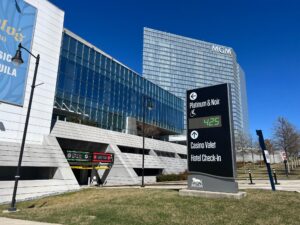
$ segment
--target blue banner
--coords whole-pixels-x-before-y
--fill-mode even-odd
[[[36,18],[36,8],[35,8],[22,0],[1,0],[0,3],[0,101],[16,105],[23,106],[29,63],[30,55],[23,50],[22,52],[22,56],[24,63],[18,66],[15,65],[10,61],[15,54],[20,42],[27,50],[31,50],[31,48]]]

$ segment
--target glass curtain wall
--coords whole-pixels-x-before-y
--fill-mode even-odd
[[[55,100],[55,108],[64,108],[70,113],[70,117],[76,122],[83,120],[94,126],[121,132],[125,129],[126,118],[130,117],[134,118],[138,121],[142,122],[143,118],[143,111],[145,108],[145,123],[170,131],[172,133],[180,133],[183,128],[183,101],[179,98],[147,80],[101,51],[72,36],[65,31],[63,37]],[[150,99],[155,107],[150,112],[145,105],[143,110],[144,101]]]
[[[184,100],[186,95],[186,90],[224,83],[231,83],[233,115],[234,125],[235,131],[248,129],[248,121],[247,108],[243,108],[247,99],[245,93],[243,98],[241,98],[241,91],[246,92],[245,88],[241,89],[239,73],[237,66],[237,58],[232,48],[218,45],[211,43],[160,31],[149,28],[144,28],[143,63],[143,76],[147,79]],[[231,53],[222,52],[225,49]],[[184,121],[186,124],[186,114]]]

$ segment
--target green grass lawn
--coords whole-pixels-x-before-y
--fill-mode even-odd
[[[1,211],[0,216],[39,221],[67,224],[85,225],[110,224],[125,224],[129,225],[142,224],[164,225],[179,224],[194,225],[192,224],[219,225],[226,224],[239,225],[255,224],[266,225],[300,225],[300,194],[292,192],[276,192],[257,190],[247,190],[247,197],[241,200],[221,199],[211,199],[191,197],[183,197],[178,195],[178,191],[170,190],[142,189],[99,189],[88,189],[73,193],[31,201],[16,204],[21,211],[13,214],[3,214],[2,210],[7,209],[8,206],[0,206]]]

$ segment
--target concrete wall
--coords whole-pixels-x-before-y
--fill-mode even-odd
[[[108,144],[108,148],[106,152],[114,153],[115,157],[114,165],[107,176],[106,183],[108,185],[122,185],[127,184],[131,185],[140,183],[140,180],[133,168],[142,168],[142,154],[125,153],[121,152],[118,146],[124,146],[136,148],[142,148],[142,137],[93,127],[64,121],[57,121],[51,133],[51,135],[56,137],[70,139]],[[187,150],[186,146],[153,139],[145,138],[145,149],[151,149],[150,155],[145,155],[145,169],[162,169],[164,174],[184,172],[187,168],[187,164],[186,159],[181,159],[177,154],[187,154]],[[156,150],[175,153],[175,158],[167,157],[157,156],[153,150]],[[147,181],[152,181],[154,177],[147,179]]]
[[[34,94],[31,115],[29,123],[27,138],[27,143],[36,144],[41,144],[43,141],[43,136],[49,134],[53,108],[53,104],[55,92],[58,67],[62,34],[64,18],[64,12],[45,0],[27,0],[25,1],[37,8],[37,17],[31,52],[32,51],[34,55],[40,54],[41,57],[38,72],[36,84],[45,83],[42,85],[37,87]],[[35,65],[35,59],[31,57],[26,88],[25,98],[23,107],[11,105],[4,103],[0,103],[0,122],[2,122],[5,128],[5,131],[0,131],[0,141],[13,142],[21,142],[27,111],[31,87]],[[24,50],[23,54],[27,54]]]
[[[17,201],[53,194],[79,189],[79,186],[75,177],[56,139],[52,137],[45,137],[42,145],[27,144],[25,149],[22,164],[23,167],[29,166],[34,167],[56,167],[57,169],[54,175],[53,179],[43,180],[20,180],[17,195]],[[11,142],[0,142],[0,166],[17,166],[17,163],[20,150],[20,144]],[[0,203],[9,202],[12,196],[14,181],[0,181]],[[21,171],[21,179],[22,177],[22,169]]]
[[[258,153],[253,154],[253,159],[251,153],[246,153],[244,154],[245,162],[256,162],[262,160],[263,160],[263,156],[260,150]],[[282,161],[282,159],[279,152],[276,152],[273,157],[273,154],[270,154],[270,159],[271,163],[281,163]],[[243,154],[241,152],[237,152],[239,153],[236,153],[236,161],[238,162],[242,162],[243,160]]]
[[[118,132],[85,125],[79,124],[63,121],[58,120],[55,124],[51,132],[51,136],[71,139],[88,141],[107,144],[112,144],[131,147],[138,148],[142,148],[142,137]],[[145,148],[175,153],[183,154],[187,154],[187,146],[172,143],[153,139],[145,138]]]

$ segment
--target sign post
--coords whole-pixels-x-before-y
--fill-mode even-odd
[[[238,185],[235,181],[236,173],[235,162],[236,162],[234,150],[234,140],[232,120],[230,84],[219,85],[201,88],[187,91],[187,127],[188,171],[190,174],[188,178],[188,189],[211,192],[215,192],[238,193]]]
[[[256,130],[256,132],[259,138],[259,143],[261,147],[264,160],[265,163],[267,167],[269,178],[272,190],[274,191],[276,190],[275,187],[274,180],[273,180],[271,168],[270,163],[270,158],[268,150],[266,150],[265,142],[264,141],[263,134],[261,130]]]

